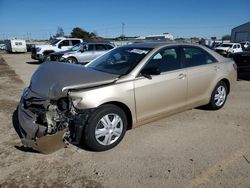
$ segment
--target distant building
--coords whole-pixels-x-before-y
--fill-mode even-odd
[[[145,37],[146,40],[174,40],[174,36],[168,33],[164,33],[161,35],[150,35]]]
[[[243,24],[232,29],[231,34],[231,42],[235,42],[250,41],[250,22],[246,22],[248,23]]]

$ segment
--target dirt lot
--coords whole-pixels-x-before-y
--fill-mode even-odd
[[[0,54],[6,61],[0,60],[0,187],[237,187],[250,188],[250,76],[246,74],[241,76],[243,80],[238,81],[235,90],[232,91],[224,108],[216,112],[194,109],[152,123],[127,132],[121,144],[111,150],[104,152],[92,152],[70,145],[51,154],[45,155],[28,150],[21,145],[12,125],[12,116],[16,107],[24,86],[28,84],[31,75],[38,65],[29,58],[31,54]]]

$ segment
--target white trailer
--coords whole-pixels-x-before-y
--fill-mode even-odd
[[[10,40],[5,40],[6,51],[11,52],[27,52],[26,42],[25,40],[17,39],[14,39]]]

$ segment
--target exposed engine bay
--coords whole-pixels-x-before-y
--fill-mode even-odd
[[[22,108],[28,115],[33,116],[33,120],[34,125],[38,127],[36,133],[32,137],[27,135],[27,133],[24,128],[24,127],[20,129],[24,137],[23,142],[26,146],[32,146],[27,142],[27,138],[35,141],[39,138],[49,135],[53,135],[61,131],[66,131],[63,137],[71,143],[74,144],[80,144],[84,126],[86,124],[89,117],[91,113],[94,109],[84,110],[80,110],[75,108],[72,101],[68,97],[64,97],[57,100],[46,100],[34,97],[30,97],[28,98],[22,98]]]

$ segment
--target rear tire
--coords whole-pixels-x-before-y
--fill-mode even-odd
[[[226,84],[222,81],[221,81],[219,82],[218,82],[213,91],[211,97],[210,101],[208,105],[208,108],[212,110],[217,110],[223,107],[226,101],[228,93],[228,89]]]
[[[101,151],[108,150],[118,145],[123,138],[127,129],[127,119],[125,114],[123,110],[116,106],[114,105],[108,104],[102,106],[95,111],[91,116],[89,120],[87,125],[86,125],[83,137],[84,144],[91,150],[96,151]]]

